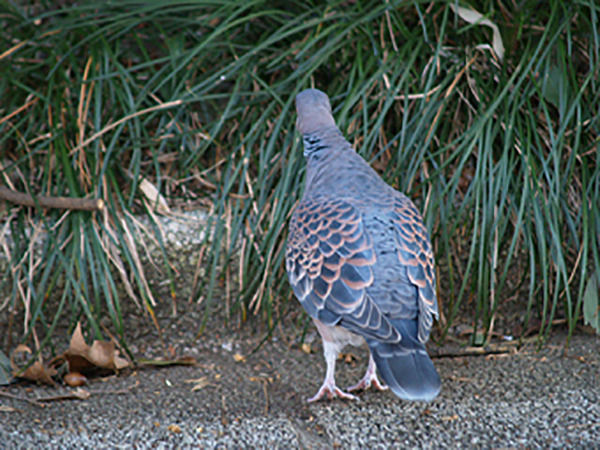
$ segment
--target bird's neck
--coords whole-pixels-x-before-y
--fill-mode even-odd
[[[346,153],[354,151],[351,146],[345,139],[337,127],[330,127],[330,128],[318,130],[314,132],[303,134],[304,154],[307,165],[307,170],[306,185],[308,190],[321,187],[323,183],[328,184],[335,176],[336,168],[341,161],[345,159]]]
[[[339,133],[334,136],[337,142],[332,145],[330,140],[317,136],[304,135],[305,149],[307,164],[305,197],[311,197],[315,195],[332,195],[336,193],[343,193],[350,196],[357,205],[363,205],[367,207],[376,200],[383,204],[389,203],[392,190],[384,183],[376,173]],[[342,140],[337,141],[338,135]]]
[[[313,132],[303,134],[304,155],[309,162],[311,159],[318,160],[324,157],[333,150],[352,150],[351,146],[346,140],[337,127],[326,127],[328,128],[319,129]]]

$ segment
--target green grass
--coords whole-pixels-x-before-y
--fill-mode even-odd
[[[292,296],[282,267],[288,215],[302,192],[303,158],[294,123],[293,99],[298,91],[313,85],[330,94],[337,122],[360,153],[394,185],[419,203],[433,238],[439,272],[442,337],[456,321],[468,322],[486,338],[509,302],[525,311],[520,324],[526,329],[532,316],[539,320],[539,337],[546,336],[556,318],[565,318],[570,334],[581,320],[585,300],[587,319],[600,331],[596,277],[600,278],[600,186],[599,151],[600,9],[593,1],[550,1],[541,9],[536,1],[512,2],[473,1],[469,4],[499,26],[506,52],[502,61],[491,49],[491,28],[469,24],[456,16],[447,2],[395,1],[293,2],[173,1],[60,2],[9,2],[0,9],[0,165],[2,184],[34,195],[102,198],[107,206],[104,213],[5,206],[2,217],[13,238],[3,244],[0,256],[9,262],[0,287],[9,296],[0,303],[0,314],[39,348],[49,341],[60,317],[85,318],[96,337],[103,335],[98,319],[109,315],[115,335],[123,336],[122,301],[139,301],[151,314],[156,300],[133,242],[145,238],[133,223],[132,214],[145,214],[155,206],[141,192],[142,179],[152,182],[172,205],[189,204],[210,209],[212,230],[197,253],[207,269],[193,296],[209,305],[216,290],[224,291],[230,315],[254,313],[271,325],[286,311]],[[161,266],[174,297],[179,290],[166,256]],[[37,254],[27,230],[36,229],[43,245]]]

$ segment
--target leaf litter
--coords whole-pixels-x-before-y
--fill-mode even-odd
[[[137,385],[131,386],[124,390],[96,392],[87,390],[80,387],[87,384],[87,376],[108,371],[118,372],[123,369],[131,368],[133,364],[122,356],[116,346],[114,341],[94,340],[92,345],[88,345],[82,333],[81,324],[78,322],[70,340],[69,348],[61,354],[53,358],[48,364],[44,364],[41,355],[29,366],[17,363],[31,355],[32,351],[29,347],[23,344],[18,345],[12,353],[10,359],[10,363],[13,377],[51,386],[59,387],[54,378],[59,375],[59,367],[66,365],[66,372],[63,377],[64,384],[77,389],[56,395],[32,399],[15,396],[1,391],[0,395],[29,402],[41,407],[45,406],[42,402],[48,402],[66,400],[85,400],[94,394],[118,394],[126,392]],[[196,359],[190,356],[183,356],[170,359],[139,360],[140,365],[147,366],[197,365]],[[199,384],[193,390],[200,389],[206,385]]]

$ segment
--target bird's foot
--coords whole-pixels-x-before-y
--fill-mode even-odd
[[[384,391],[389,389],[388,386],[380,382],[375,372],[376,371],[371,372],[367,371],[363,378],[356,384],[347,388],[348,391],[365,390],[369,389],[372,386],[380,391]]]
[[[345,392],[340,389],[336,386],[334,382],[329,383],[325,381],[317,393],[317,394],[307,400],[310,403],[317,401],[321,399],[325,396],[330,400],[336,398],[351,400],[360,400],[356,396]]]

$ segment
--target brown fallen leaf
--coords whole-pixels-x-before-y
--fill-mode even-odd
[[[243,362],[247,359],[244,356],[238,353],[235,353],[233,356],[234,360],[237,362]]]
[[[86,343],[81,330],[81,324],[78,323],[75,330],[72,335],[69,347],[63,354],[53,360],[52,363],[55,364],[59,361],[66,361],[70,372],[76,372],[83,373],[97,368],[113,370],[119,370],[130,366],[130,363],[119,355],[119,351],[115,347],[115,342],[95,340],[90,346]]]
[[[160,193],[156,186],[146,179],[144,177],[138,187],[150,202],[150,206],[152,209],[156,206],[156,211],[163,214],[167,214],[171,212],[170,211],[168,205],[164,197]]]
[[[200,377],[202,378],[184,380],[185,383],[189,383],[194,384],[194,385],[191,390],[193,392],[202,389],[210,384],[207,377]]]
[[[81,388],[77,388],[76,390],[72,392],[73,399],[74,398],[84,400],[90,397],[91,395],[91,393],[90,392],[86,390]]]
[[[88,359],[94,364],[99,367],[106,368],[116,368],[119,363],[115,361],[115,351],[114,343],[105,341],[101,341],[95,340],[89,349],[88,354]],[[128,365],[125,361],[125,367]]]
[[[42,362],[41,358],[25,369],[19,367],[15,362],[15,358],[17,355],[25,353],[30,354],[32,353],[31,349],[27,346],[23,344],[19,344],[14,350],[11,355],[10,360],[13,371],[13,376],[51,385],[55,385],[56,384],[52,377],[57,374],[56,370],[51,367],[46,367]]]

